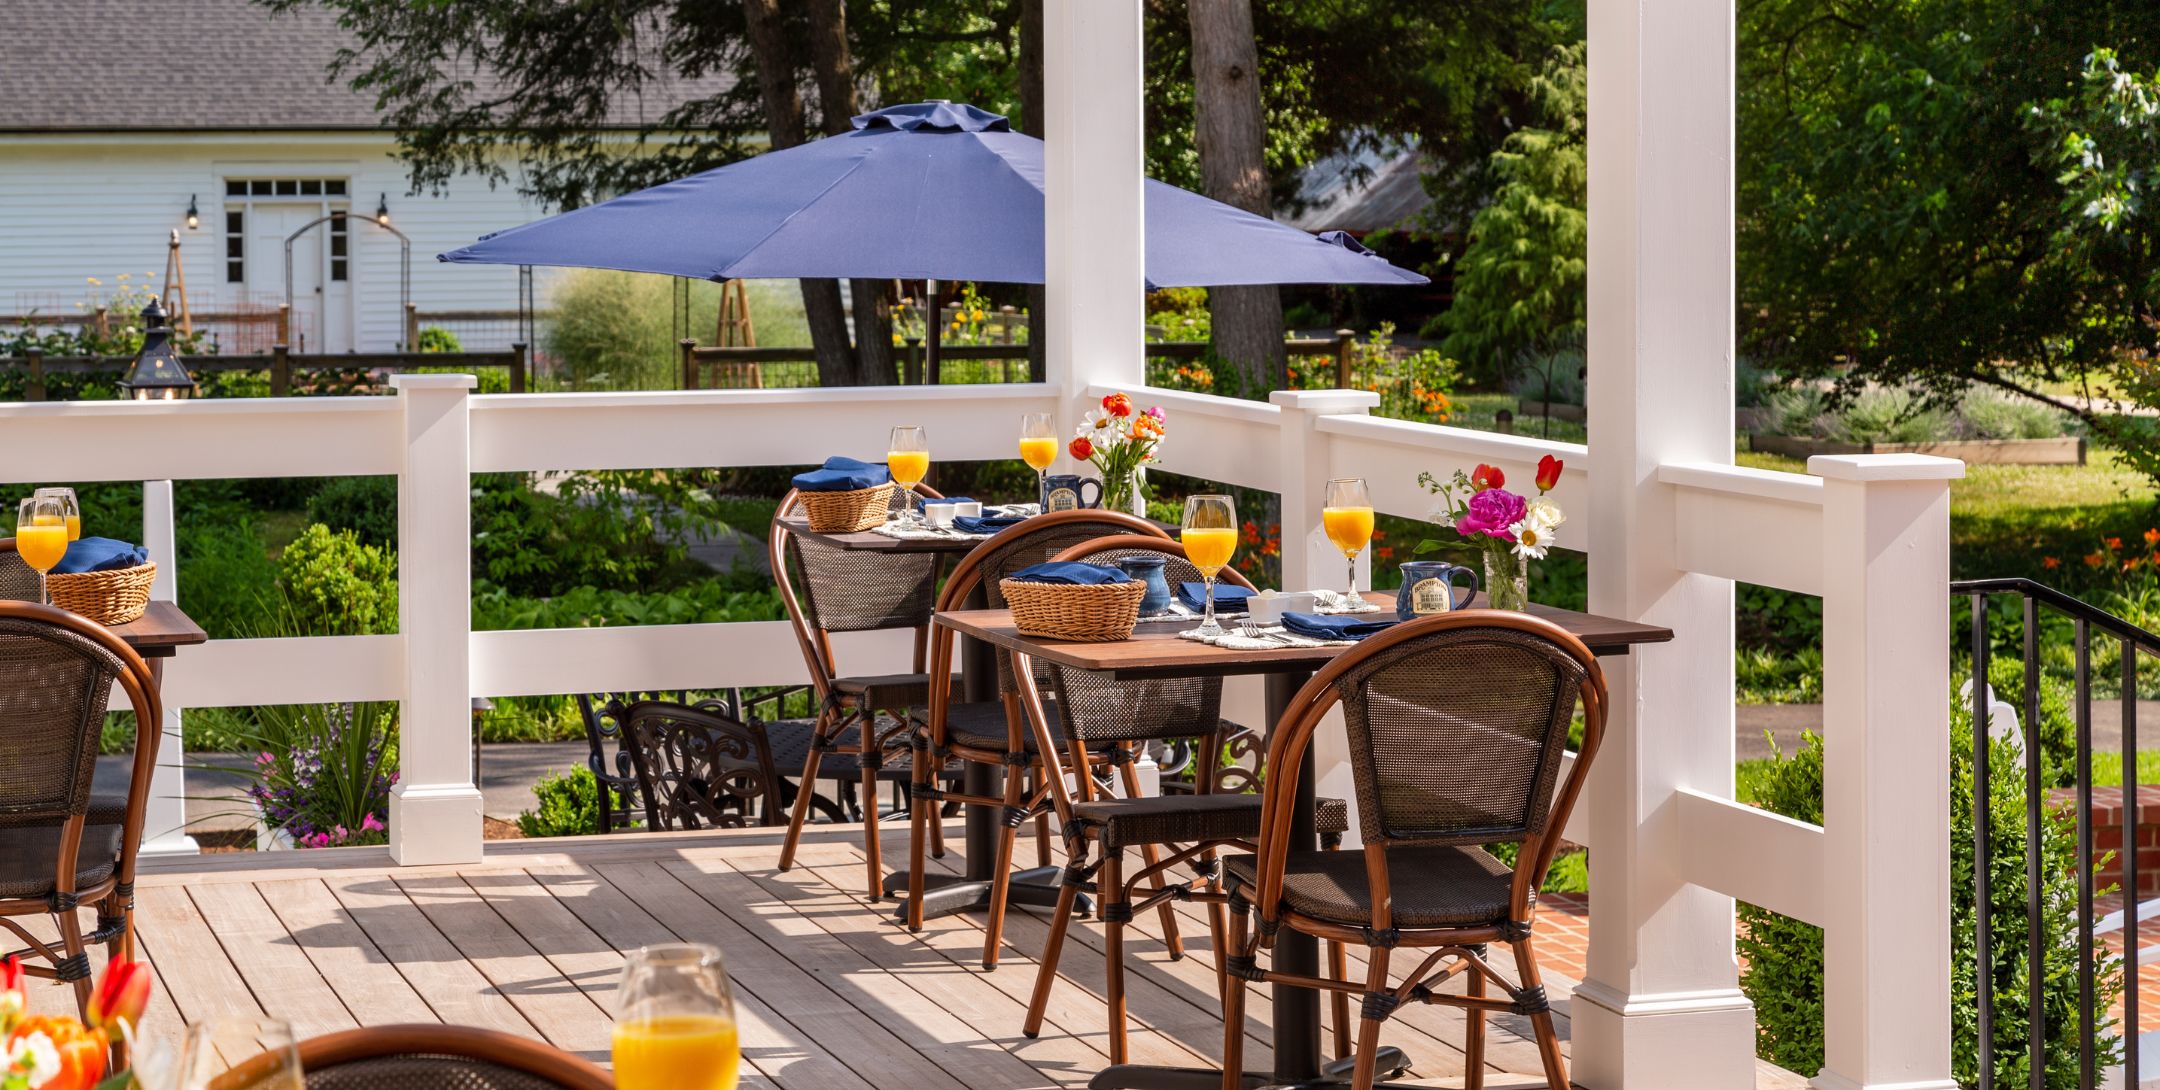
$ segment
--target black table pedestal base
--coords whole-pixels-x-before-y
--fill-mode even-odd
[[[970,911],[986,911],[989,906],[991,881],[951,874],[933,874],[925,877],[924,919]],[[1034,907],[1053,908],[1057,901],[1064,868],[1054,866],[1016,871],[1011,876],[1007,899],[1008,907]],[[898,899],[900,903],[891,914],[904,922],[908,915],[907,901],[910,879],[908,871],[886,875],[883,885],[885,896]],[[1084,915],[1092,911],[1091,898],[1082,893],[1076,903],[1076,913]]]
[[[1219,1069],[1166,1067],[1128,1064],[1106,1068],[1090,1080],[1090,1090],[1221,1090],[1223,1074]],[[1272,1087],[1292,1087],[1319,1090],[1347,1085],[1353,1079],[1354,1060],[1347,1058],[1322,1064],[1318,1077],[1302,1081],[1284,1082],[1274,1075],[1256,1072],[1245,1072],[1240,1079],[1240,1090],[1261,1090]],[[1375,1090],[1385,1090],[1387,1080],[1407,1074],[1409,1066],[1408,1058],[1399,1048],[1383,1045],[1376,1054]]]

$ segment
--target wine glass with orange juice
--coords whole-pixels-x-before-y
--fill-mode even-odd
[[[1222,635],[1224,630],[1216,620],[1214,610],[1214,590],[1219,571],[1229,564],[1238,543],[1238,531],[1233,501],[1230,496],[1217,494],[1195,494],[1187,497],[1182,522],[1181,539],[1188,560],[1200,571],[1206,586],[1205,606],[1202,623],[1192,632],[1209,637]]]
[[[78,499],[73,489],[68,487],[49,487],[36,490],[35,496],[52,496],[60,502],[62,514],[68,533],[68,540],[72,542],[81,539],[81,514]]]
[[[46,587],[46,576],[66,553],[68,544],[67,526],[63,511],[57,499],[50,496],[34,495],[19,502],[15,541],[17,553],[26,564],[40,574],[40,603],[51,604]]]
[[[903,491],[907,504],[906,522],[919,527],[925,525],[915,503],[914,487],[926,477],[930,460],[926,431],[921,426],[905,425],[894,427],[891,431],[888,447],[888,469],[893,480]]]
[[[1374,511],[1366,482],[1362,479],[1338,479],[1327,482],[1324,494],[1323,523],[1326,534],[1348,560],[1349,568],[1347,594],[1354,601],[1358,596],[1355,566],[1357,556],[1371,540],[1374,529]]]
[[[706,944],[687,943],[646,946],[628,956],[624,970],[612,1051],[617,1086],[622,1090],[736,1090],[740,1064],[740,1046],[730,986],[718,948]]]
[[[1054,462],[1058,452],[1058,435],[1051,413],[1035,412],[1023,414],[1019,442],[1019,450],[1022,459],[1038,473],[1038,503],[1046,505],[1046,471]]]

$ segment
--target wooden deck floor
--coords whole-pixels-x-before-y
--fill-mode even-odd
[[[1089,925],[1069,945],[1043,1035],[1030,1041],[1019,1030],[1047,925],[1024,911],[1011,915],[1001,969],[980,971],[981,917],[949,916],[912,935],[864,898],[859,834],[851,826],[814,829],[793,872],[777,871],[778,837],[763,830],[492,843],[483,865],[395,869],[380,848],[231,856],[147,862],[137,886],[141,952],[154,964],[158,987],[144,1031],[173,1036],[188,1021],[223,1012],[278,1014],[307,1036],[357,1025],[441,1021],[503,1028],[605,1062],[620,953],[646,943],[691,940],[718,943],[737,986],[748,1086],[804,1090],[980,1090],[1080,1086],[1107,1062],[1100,931]],[[1169,961],[1151,912],[1140,919],[1129,972],[1134,1061],[1200,1065],[1219,1053],[1221,1028],[1202,911],[1180,905],[1199,956]],[[1463,1019],[1450,1011],[1414,1007],[1391,1022],[1385,1040],[1409,1052],[1418,1078],[1459,1086]],[[1499,1018],[1488,1048],[1492,1088],[1539,1085],[1535,1052],[1517,1019]],[[1256,999],[1245,1055],[1257,1067],[1269,1060],[1268,1004]],[[36,986],[32,1009],[70,1009],[66,990]],[[1551,980],[1565,1035],[1571,982]],[[1761,1086],[1787,1085],[1771,1068]]]

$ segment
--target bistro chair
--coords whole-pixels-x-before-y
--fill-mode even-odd
[[[1039,1034],[1079,893],[1095,892],[1106,935],[1105,952],[1111,1062],[1126,1063],[1128,1041],[1123,964],[1125,932],[1135,913],[1155,906],[1173,935],[1173,900],[1198,900],[1209,905],[1210,937],[1220,989],[1223,981],[1226,899],[1218,882],[1217,853],[1223,849],[1253,852],[1261,829],[1262,796],[1226,789],[1220,776],[1227,739],[1249,731],[1220,717],[1221,676],[1118,681],[1101,672],[1041,664],[1061,712],[1056,730],[1046,716],[1034,660],[1018,654],[1013,668],[1017,692],[1047,769],[1051,801],[1066,838],[1066,870],[1023,1031],[1030,1038]],[[1132,760],[1135,747],[1186,739],[1194,739],[1193,792],[1142,798]],[[1179,542],[1138,536],[1099,538],[1063,551],[1057,560],[1104,563],[1137,555],[1167,556],[1166,575],[1173,584],[1202,578]],[[1122,798],[1103,793],[1093,776],[1063,776],[1062,745],[1073,768],[1086,767],[1102,751],[1122,777]],[[1339,799],[1318,799],[1317,828],[1324,845],[1333,850],[1347,829],[1347,805]],[[1132,874],[1125,870],[1124,853],[1131,848],[1169,852]],[[1347,998],[1337,997],[1337,1052],[1347,1053]],[[1164,876],[1179,866],[1190,866],[1198,877],[1165,885]],[[1330,942],[1331,959],[1339,973],[1346,953],[1340,943]],[[1243,574],[1225,568],[1220,578],[1251,590]],[[1091,864],[1092,847],[1100,845],[1103,859]]]
[[[627,707],[637,699],[637,694],[581,694],[576,699],[589,747],[587,765],[594,775],[602,792],[598,808],[598,833],[605,834],[621,829],[629,829],[650,806],[636,772],[629,746],[625,744],[622,728]],[[624,801],[620,807],[614,803],[618,796]],[[612,759],[608,751],[611,743],[613,747]]]
[[[73,984],[79,1008],[86,1008],[92,986],[88,944],[105,943],[112,957],[132,959],[133,882],[160,733],[161,703],[150,669],[137,653],[102,626],[60,609],[29,603],[0,600],[0,790],[0,926],[28,945],[14,952],[47,962],[25,964],[28,974]],[[126,696],[138,726],[130,787],[123,801],[95,800],[92,783],[109,693],[116,684]],[[60,935],[57,944],[34,938],[16,917],[50,915]],[[80,912],[95,907],[95,929],[84,932]]]
[[[38,573],[23,560],[17,552],[14,538],[0,538],[0,600],[36,602],[40,600],[40,585]]]
[[[772,750],[763,729],[723,713],[718,706],[694,706],[666,700],[637,700],[617,712],[624,749],[628,750],[644,802],[647,828],[653,831],[778,825],[785,806]]]
[[[882,896],[878,795],[880,782],[907,786],[910,739],[921,723],[909,710],[931,702],[933,676],[946,679],[939,689],[950,689],[949,676],[924,672],[924,657],[941,558],[935,552],[897,552],[843,549],[794,532],[782,519],[798,509],[800,493],[791,489],[780,501],[769,535],[770,567],[809,672],[818,709],[809,742],[779,862],[780,870],[789,870],[812,805],[811,795],[829,753],[844,746],[852,747],[860,789],[869,896]],[[898,674],[852,675],[840,671],[830,638],[833,633],[909,629],[914,631],[913,670]],[[918,483],[914,491],[927,499],[941,498],[937,492]]]
[[[614,1090],[613,1076],[591,1062],[539,1041],[485,1028],[437,1024],[402,1024],[350,1029],[300,1041],[297,1046],[307,1090],[407,1090],[414,1087],[450,1087],[459,1090]]]
[[[1247,982],[1319,988],[1362,998],[1353,1087],[1371,1088],[1381,1026],[1403,1002],[1462,1007],[1468,1019],[1464,1050],[1468,1089],[1482,1086],[1486,1014],[1511,1012],[1529,1018],[1551,1090],[1569,1087],[1534,949],[1536,896],[1603,735],[1607,693],[1601,668],[1580,639],[1547,621],[1514,612],[1472,610],[1413,620],[1369,638],[1329,663],[1295,695],[1269,743],[1268,769],[1296,770],[1325,712],[1343,708],[1364,845],[1361,853],[1295,851],[1289,843],[1296,775],[1273,775],[1267,781],[1259,851],[1224,860],[1231,889],[1232,932],[1225,1034],[1225,1090],[1239,1086]],[[1362,982],[1343,974],[1311,979],[1257,967],[1284,926],[1316,937],[1368,947],[1368,972]],[[1579,701],[1585,726],[1578,758],[1563,780],[1560,773],[1570,725]],[[1512,983],[1487,961],[1494,942],[1512,947],[1517,973]],[[1392,955],[1404,947],[1423,956],[1391,983]],[[1499,843],[1519,847],[1512,866],[1485,850]],[[1440,987],[1456,976],[1466,977],[1465,994],[1443,993]],[[1259,913],[1258,931],[1247,935],[1252,912]]]
[[[933,690],[915,755],[908,921],[909,930],[921,929],[925,888],[923,854],[929,835],[937,830],[936,811],[941,802],[1000,807],[1005,817],[994,864],[983,966],[994,970],[999,956],[1011,861],[1020,823],[1036,818],[1039,862],[1049,865],[1047,778],[1037,741],[1018,703],[1011,655],[1000,649],[996,654],[999,700],[994,703],[955,703],[949,685]],[[1038,515],[1003,531],[966,553],[947,580],[938,601],[938,611],[959,611],[979,587],[989,608],[1005,607],[1000,581],[1013,572],[1049,560],[1073,545],[1108,535],[1134,535],[1168,541],[1168,535],[1155,524],[1131,515],[1102,509],[1076,509]],[[998,767],[1006,772],[1001,796],[984,796],[941,790],[931,780],[951,760]],[[950,676],[956,635],[950,628],[935,627],[930,639],[930,671],[933,676]],[[1183,951],[1174,930],[1167,937],[1174,951]],[[1045,712],[1054,721],[1057,713],[1053,704]]]

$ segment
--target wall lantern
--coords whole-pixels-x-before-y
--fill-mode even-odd
[[[190,200],[186,213],[186,225],[189,230],[195,230],[199,228],[200,219],[196,196],[191,193]]]

